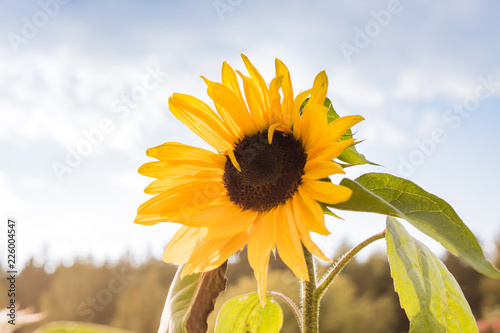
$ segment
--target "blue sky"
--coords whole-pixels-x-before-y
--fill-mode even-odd
[[[329,96],[340,115],[361,114],[367,119],[355,128],[357,138],[365,140],[357,149],[384,167],[359,167],[348,171],[347,177],[353,178],[368,171],[387,172],[407,178],[449,202],[488,250],[500,233],[500,215],[497,208],[500,197],[499,157],[500,55],[498,11],[500,4],[492,1],[352,1],[334,2],[221,0],[215,1],[113,1],[44,0],[0,3],[0,147],[2,154],[0,166],[0,216],[17,218],[19,226],[19,251],[22,263],[33,255],[38,262],[69,263],[76,257],[92,255],[99,261],[118,258],[127,250],[139,261],[149,252],[158,258],[176,226],[165,224],[148,227],[132,224],[137,207],[149,197],[142,192],[151,180],[136,173],[138,167],[148,160],[145,149],[170,140],[209,148],[168,112],[167,99],[174,91],[190,94],[209,102],[201,75],[219,81],[222,62],[226,60],[235,68],[243,70],[240,53],[246,54],[269,83],[274,74],[274,58],[279,58],[290,68],[295,91],[308,89],[318,71],[325,70],[330,80]],[[346,221],[328,220],[332,236],[317,241],[331,253],[342,240],[357,242],[384,228],[384,218],[376,215],[341,213]],[[411,228],[413,234],[442,254],[441,248]]]

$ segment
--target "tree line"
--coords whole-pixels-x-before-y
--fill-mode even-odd
[[[19,328],[15,333],[27,333],[46,323],[56,321],[72,321],[96,323],[141,333],[157,332],[161,314],[170,284],[178,267],[151,258],[138,265],[134,264],[125,256],[119,262],[96,265],[91,258],[77,260],[70,266],[60,265],[52,272],[30,260],[18,276],[17,283],[16,305],[47,314],[43,321]],[[324,332],[359,333],[393,333],[408,332],[409,323],[404,312],[400,307],[398,297],[395,293],[386,254],[375,253],[363,262],[353,260],[346,266],[325,296],[321,304],[320,330]],[[443,260],[462,288],[476,318],[486,323],[500,317],[500,281],[487,278],[476,272],[452,254],[444,256]],[[256,283],[244,250],[232,258],[228,267],[228,289],[217,299],[215,311],[209,318],[209,330],[213,331],[215,315],[225,301],[238,295],[256,291]],[[278,257],[271,260],[268,282],[268,289],[286,294],[299,304],[299,292],[298,281]],[[299,332],[292,313],[285,304],[280,303],[283,309],[285,318],[282,333]],[[500,268],[500,240],[497,244],[494,264]],[[2,292],[0,303],[4,309],[8,301],[7,292]],[[0,283],[1,290],[6,291],[8,281],[4,277]],[[349,248],[344,245],[339,251],[339,255]],[[327,269],[318,264],[319,274]],[[490,328],[485,328],[483,332],[497,332]],[[6,276],[6,271],[2,267],[2,276]]]

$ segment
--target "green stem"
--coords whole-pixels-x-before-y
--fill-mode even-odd
[[[319,333],[319,299],[316,292],[316,271],[312,255],[304,246],[303,248],[309,277],[309,281],[301,280],[301,292],[302,322],[301,333]]]
[[[268,291],[267,294],[277,297],[281,298],[290,308],[294,314],[295,317],[298,323],[299,327],[302,327],[302,320],[300,312],[293,300],[283,294],[278,292]]]
[[[382,231],[382,232],[370,237],[359,244],[344,255],[337,263],[333,268],[322,280],[319,285],[314,292],[314,299],[320,300],[337,275],[338,275],[345,265],[359,252],[368,245],[372,243],[377,240],[384,238],[386,234],[386,230]]]

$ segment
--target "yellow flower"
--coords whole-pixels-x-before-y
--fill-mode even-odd
[[[248,244],[248,258],[257,280],[261,303],[265,303],[266,285],[270,253],[276,248],[283,262],[301,279],[309,280],[302,244],[312,253],[323,260],[329,260],[311,239],[310,231],[325,235],[330,234],[325,226],[323,210],[319,203],[334,204],[347,201],[351,195],[351,189],[322,180],[335,173],[344,173],[342,167],[332,160],[354,143],[353,139],[338,141],[347,129],[364,119],[360,116],[342,117],[327,124],[327,109],[323,104],[326,97],[328,82],[324,71],[316,75],[312,89],[299,93],[294,99],[289,71],[282,62],[276,59],[276,76],[268,85],[246,56],[241,55],[250,77],[237,72],[242,81],[243,95],[235,71],[224,61],[222,69],[222,84],[204,79],[208,86],[208,94],[213,101],[217,112],[200,100],[191,96],[175,93],[169,100],[169,108],[177,118],[220,153],[172,142],[147,150],[147,155],[159,160],[145,164],[138,170],[141,174],[156,178],[144,191],[155,196],[140,206],[135,222],[149,225],[161,222],[177,222],[183,225],[167,246],[163,256],[165,262],[184,264],[183,275],[212,270],[224,263],[229,257]],[[308,102],[300,115],[300,107],[309,96]]]

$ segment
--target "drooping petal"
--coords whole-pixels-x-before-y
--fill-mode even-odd
[[[189,259],[199,238],[200,229],[184,226],[182,226],[176,233],[167,246],[163,254],[163,261],[168,263],[172,263],[178,265],[185,264]]]
[[[310,236],[310,233],[305,224],[303,219],[305,215],[303,214],[297,214],[296,212],[299,207],[294,204],[292,205],[287,205],[286,209],[287,219],[295,224],[297,231],[303,245],[308,249],[310,253],[323,260],[327,261],[331,261],[312,240]]]
[[[276,236],[277,232],[276,225],[276,208],[269,210],[269,212],[263,213],[256,225],[250,232],[250,237],[248,243],[248,257],[249,263],[253,270],[258,283],[259,296],[262,305],[265,306],[266,300],[267,274],[268,270],[270,253],[276,242]]]
[[[205,240],[201,238],[197,242],[193,251],[181,274],[181,277],[191,274],[215,269],[224,263],[231,256],[243,247],[248,241],[249,235],[246,231],[241,233],[224,239]]]
[[[298,278],[309,281],[309,277],[306,263],[305,262],[302,246],[297,230],[294,219],[287,218],[286,211],[287,207],[292,205],[291,200],[284,205],[278,208],[278,213],[276,217],[279,232],[277,234],[277,248],[279,256],[283,261],[294,273]]]

